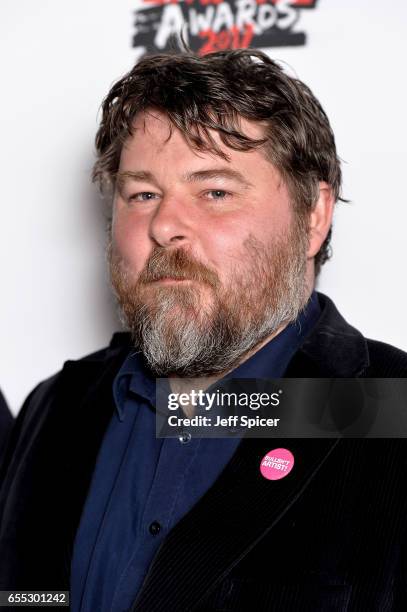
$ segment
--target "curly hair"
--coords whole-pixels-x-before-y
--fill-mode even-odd
[[[173,54],[158,54],[145,57],[112,87],[102,104],[102,118],[96,137],[97,158],[93,171],[93,179],[103,189],[105,185],[114,185],[124,141],[131,135],[133,122],[139,112],[154,108],[166,113],[171,126],[180,130],[188,144],[196,150],[210,151],[226,159],[227,155],[217,145],[210,130],[218,132],[222,143],[235,150],[244,151],[262,147],[270,160],[280,173],[288,188],[296,212],[305,219],[318,199],[320,181],[326,181],[330,186],[336,202],[340,199],[341,181],[340,161],[337,155],[334,136],[326,114],[310,89],[303,82],[286,74],[280,66],[260,50],[240,49],[213,53],[200,57],[189,51]],[[264,125],[264,139],[252,139],[240,131],[240,117]],[[315,274],[330,256],[331,229],[315,259]]]

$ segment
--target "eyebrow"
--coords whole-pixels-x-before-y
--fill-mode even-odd
[[[185,174],[182,179],[187,182],[197,182],[221,178],[227,178],[235,180],[241,184],[246,187],[252,187],[253,185],[247,180],[243,174],[236,170],[229,168],[216,168],[212,169],[207,169]]]
[[[223,178],[231,179],[237,181],[245,187],[253,187],[253,184],[248,181],[243,174],[236,170],[228,168],[216,168],[212,169],[205,169],[198,171],[187,173],[182,176],[182,181],[190,183],[195,182],[199,182],[216,179]],[[116,180],[119,188],[128,180],[143,182],[149,182],[158,186],[158,184],[153,174],[147,171],[122,171],[117,174]]]
[[[145,171],[136,171],[138,172],[130,171],[123,171],[117,173],[116,177],[116,181],[119,188],[123,187],[124,183],[128,180],[143,182],[143,181],[152,183],[157,184],[157,183],[152,173]]]

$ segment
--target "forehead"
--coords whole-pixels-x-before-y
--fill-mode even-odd
[[[147,170],[154,168],[156,172],[162,172],[173,175],[188,171],[198,170],[202,167],[227,167],[244,175],[249,179],[282,181],[281,174],[272,163],[264,147],[255,148],[245,151],[233,149],[223,143],[218,132],[214,130],[209,130],[216,147],[221,151],[224,157],[211,150],[199,150],[188,143],[182,132],[175,127],[165,113],[156,109],[151,109],[138,113],[132,125],[132,135],[128,137],[123,146],[121,153],[119,173],[135,170]],[[239,121],[239,130],[251,139],[259,140],[264,138],[266,128],[260,123],[249,121],[241,117]]]
[[[142,129],[143,131],[160,132],[165,132],[167,129],[167,136],[170,128],[171,122],[166,113],[158,109],[151,108],[137,113],[133,123],[134,128]],[[238,125],[242,132],[252,138],[262,138],[264,135],[264,126],[259,122],[250,121],[241,116],[238,116]]]
[[[170,120],[167,114],[157,109],[148,109],[148,110],[138,113],[134,120],[132,125],[133,131],[132,136],[124,143],[124,148],[128,147],[135,143],[139,145],[147,141],[150,146],[153,145],[160,149],[171,141],[171,144],[183,144],[189,147],[194,154],[200,156],[207,151],[199,151],[189,145],[180,130],[175,127]],[[260,123],[247,120],[239,116],[238,123],[238,127],[240,132],[251,139],[258,140],[264,138],[265,132],[265,127]],[[223,143],[217,130],[209,130],[211,137],[214,141],[219,149],[228,157],[232,156],[235,150],[229,147]]]

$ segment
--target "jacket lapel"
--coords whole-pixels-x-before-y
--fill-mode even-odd
[[[244,439],[233,457],[214,486],[205,494],[189,514],[178,523],[165,540],[151,566],[138,597],[132,607],[133,612],[171,610],[191,610],[198,605],[201,599],[208,595],[249,550],[276,525],[307,487],[338,444],[338,440],[269,439],[265,440]],[[294,468],[287,477],[277,481],[266,480],[260,473],[260,462],[266,453],[276,447],[286,447],[293,453],[295,460]]]
[[[112,392],[112,382],[128,351],[127,347],[112,351],[107,360],[96,358],[76,362],[68,361],[64,365],[55,402],[60,409],[54,412],[54,418],[59,422],[51,429],[52,437],[49,444],[56,447],[50,452],[62,474],[61,481],[65,482],[63,503],[61,503],[60,515],[66,514],[64,521],[65,543],[63,547],[63,561],[65,580],[69,585],[70,565],[74,540],[91,480],[100,446],[114,410],[114,402]],[[56,428],[60,431],[60,435],[55,435]]]

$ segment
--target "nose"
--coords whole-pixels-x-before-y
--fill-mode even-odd
[[[150,236],[154,242],[164,247],[175,246],[180,246],[189,242],[192,236],[191,211],[189,211],[189,217],[187,211],[187,207],[179,198],[173,197],[167,197],[162,199],[150,223]]]

